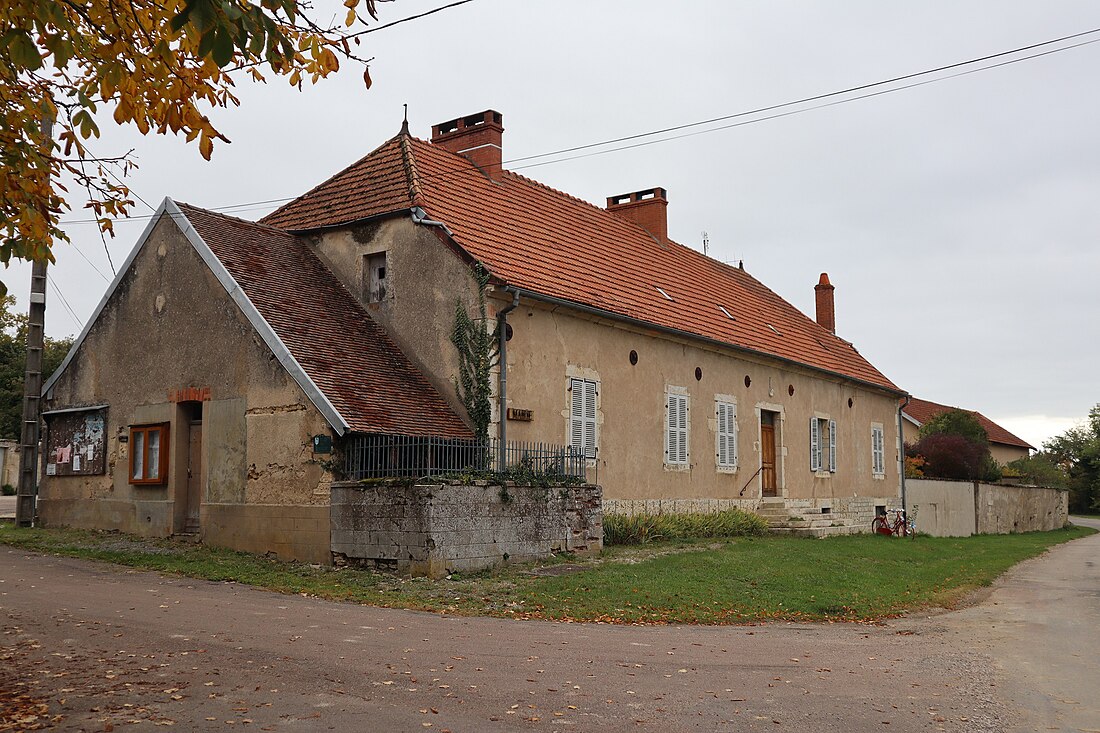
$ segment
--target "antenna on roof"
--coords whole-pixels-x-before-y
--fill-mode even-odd
[[[708,254],[709,240],[709,235],[705,230],[701,232],[703,252],[705,256]]]
[[[743,271],[744,269],[744,263],[743,259],[739,259],[738,264],[738,268]]]
[[[401,134],[407,135],[409,134],[408,115],[408,104],[406,103],[402,105],[404,109],[403,120],[401,130]]]

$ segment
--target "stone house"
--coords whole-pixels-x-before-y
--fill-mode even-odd
[[[479,273],[486,273],[489,327],[500,333],[500,358],[494,368],[491,437],[566,445],[585,457],[588,480],[603,485],[605,511],[682,511],[738,506],[781,513],[828,514],[868,524],[876,507],[899,505],[899,400],[906,394],[834,332],[833,287],[824,273],[817,285],[817,320],[807,317],[745,271],[711,259],[667,237],[667,191],[656,187],[608,198],[598,207],[502,168],[503,117],[492,110],[434,126],[430,142],[411,137],[407,128],[352,165],[254,224],[166,199],[62,367],[46,386],[47,466],[39,512],[44,521],[161,534],[196,530],[209,542],[312,559],[326,559],[329,491],[342,444],[359,435],[469,437],[470,424],[454,386],[459,357],[451,338],[458,308],[477,313]]]
[[[1003,466],[1015,460],[1028,457],[1035,447],[1015,435],[977,411],[965,410],[974,416],[986,431],[989,438],[990,452],[996,464]],[[912,444],[919,440],[919,430],[923,424],[937,415],[957,408],[916,398],[910,398],[908,404],[904,406],[902,413],[903,419],[903,438],[905,443]]]

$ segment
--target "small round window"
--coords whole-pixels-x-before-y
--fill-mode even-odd
[[[695,377],[697,381],[701,381],[703,375],[702,370],[700,367],[696,367],[695,372]]]
[[[638,353],[634,350],[629,351],[629,361],[631,365],[636,365],[638,362]]]
[[[746,388],[750,387],[751,385],[751,381],[752,381],[750,376],[746,375],[744,379],[744,384]]]

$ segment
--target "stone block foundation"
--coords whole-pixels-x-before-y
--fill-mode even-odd
[[[594,485],[542,487],[478,483],[471,485],[437,483],[412,485],[395,482],[370,483],[338,482],[331,485],[331,551],[334,564],[386,569],[436,578],[458,571],[468,572],[489,568],[508,561],[529,561],[544,558],[555,552],[598,552],[602,547],[602,490]]]

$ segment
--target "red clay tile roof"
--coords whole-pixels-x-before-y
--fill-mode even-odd
[[[360,303],[317,258],[302,240],[284,231],[179,203],[178,207],[307,374],[347,422],[352,431],[471,438],[471,431],[391,340],[384,329],[372,320]]]
[[[456,243],[508,285],[804,364],[901,393],[899,389],[846,342],[813,321],[740,268],[730,267],[679,244],[656,241],[646,230],[603,209],[506,170],[495,183],[463,157],[407,135],[398,135],[353,165],[262,219],[265,224],[296,231],[305,231],[420,207],[451,230]],[[728,319],[719,306],[728,310],[736,320]]]
[[[1032,445],[1014,435],[977,411],[965,410],[975,416],[986,431],[991,442],[1016,447],[1035,449]],[[940,413],[955,409],[961,409],[911,397],[909,404],[903,409],[904,413],[922,425]]]

